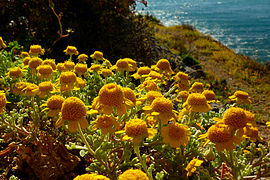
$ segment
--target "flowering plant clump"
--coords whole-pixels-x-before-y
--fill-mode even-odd
[[[138,179],[142,180],[181,179],[221,179],[225,177],[239,179],[269,177],[270,161],[269,147],[260,136],[259,128],[256,122],[258,115],[250,108],[248,94],[239,90],[229,98],[218,96],[217,89],[204,89],[204,83],[191,79],[187,72],[173,70],[170,64],[171,60],[161,59],[152,68],[142,64],[141,68],[134,59],[127,58],[120,59],[113,65],[100,51],[96,51],[92,54],[80,54],[75,46],[68,46],[64,51],[70,58],[57,63],[54,59],[43,59],[42,55],[46,52],[40,45],[32,45],[29,50],[29,54],[23,50],[14,62],[11,58],[3,70],[0,93],[0,141],[1,173],[7,178],[12,175],[24,174],[29,176],[25,166],[30,167],[38,180],[44,177],[52,179],[104,179],[119,180]],[[6,57],[9,48],[0,37],[0,58]]]

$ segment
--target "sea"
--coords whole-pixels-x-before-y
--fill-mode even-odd
[[[138,1],[136,9],[139,14],[150,14],[160,19],[161,23],[166,26],[180,25],[184,23],[192,25],[198,30],[203,33],[208,34],[228,47],[234,49],[235,52],[239,54],[243,54],[252,58],[260,62],[270,62],[270,0],[147,0],[148,6],[146,7]]]

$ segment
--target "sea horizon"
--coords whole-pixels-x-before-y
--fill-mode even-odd
[[[148,0],[148,8],[139,3],[136,9],[140,14],[150,14],[159,19],[163,25],[168,26],[187,24],[191,25],[201,32],[209,35],[226,46],[234,50],[238,54],[243,54],[259,62],[270,62],[270,1],[260,0],[184,0]]]

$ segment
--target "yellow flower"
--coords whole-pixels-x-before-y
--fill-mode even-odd
[[[96,107],[97,109],[95,110],[99,110],[104,113],[108,115],[109,115],[113,112],[113,108],[115,107],[119,116],[120,116],[126,113],[127,107],[127,105],[132,106],[133,103],[129,100],[124,97],[124,94],[122,88],[116,84],[112,83],[111,83],[103,86],[100,90],[98,96],[98,104]]]
[[[266,126],[269,127],[270,127],[270,122],[266,122]]]
[[[77,50],[77,48],[73,46],[67,46],[67,47],[64,51],[66,55],[70,55],[70,56],[74,55],[78,55],[79,53]]]
[[[29,53],[24,51],[22,51],[20,55],[21,58],[29,57]]]
[[[246,114],[247,122],[248,123],[253,124],[251,125],[256,126],[255,116],[252,112],[245,110],[244,110]]]
[[[63,63],[58,63],[56,67],[60,72],[62,72],[66,71],[65,66],[65,64]]]
[[[248,96],[248,93],[247,93],[243,91],[237,91],[233,94],[235,95],[230,96],[229,99],[233,100],[231,101],[236,101],[237,104],[250,104],[251,102],[251,101]]]
[[[79,175],[74,178],[74,180],[110,180],[110,179],[102,175],[97,175],[99,174],[90,173],[92,174],[87,174]]]
[[[38,94],[41,98],[45,98],[46,94],[47,95],[54,90],[54,85],[49,81],[45,81],[47,82],[42,82],[39,84],[39,88],[37,90],[37,96]]]
[[[134,71],[137,70],[137,65],[136,61],[135,61],[130,58],[124,58],[123,60],[127,61],[129,65],[130,69],[130,71]]]
[[[185,84],[189,84],[188,85],[190,84],[188,80],[188,74],[187,74],[183,72],[179,72],[172,78],[177,82],[181,82]]]
[[[29,69],[30,68],[33,70],[35,70],[38,66],[42,64],[43,61],[41,61],[43,60],[37,57],[34,57],[33,59],[32,57],[28,64],[29,65]]]
[[[154,80],[160,82],[162,79],[162,75],[160,73],[153,71],[151,71],[148,75],[147,81],[148,80]]]
[[[65,70],[69,71],[73,71],[75,66],[75,63],[71,61],[65,61],[64,65],[65,69]]]
[[[32,56],[38,56],[39,54],[43,55],[45,51],[46,50],[42,49],[40,45],[31,45],[30,48],[29,54]]]
[[[88,83],[86,81],[81,78],[77,77],[76,84],[78,88],[82,88],[86,86],[85,85]]]
[[[174,85],[178,88],[178,91],[185,91],[189,89],[189,84],[183,83],[184,82],[179,82]]]
[[[45,79],[47,80],[52,78],[53,69],[52,68],[50,65],[41,65],[37,67],[37,70],[40,75],[42,80]]]
[[[52,59],[47,59],[43,61],[42,64],[43,65],[50,65],[51,66],[53,70],[56,70],[56,65],[54,60]]]
[[[217,151],[222,151],[225,149],[229,150],[227,151],[231,151],[235,148],[234,143],[238,142],[237,141],[237,139],[233,134],[233,130],[227,125],[220,123],[216,123],[218,124],[213,125],[208,129],[207,133],[199,136],[199,139],[203,139],[205,138],[207,139],[205,143],[204,142],[204,146],[208,144],[210,141],[216,144],[216,147]]]
[[[1,36],[0,38],[0,50],[1,48],[5,49],[6,47],[6,45],[3,40]]]
[[[162,123],[163,124],[167,124],[168,122],[171,118],[175,118],[175,116],[173,112],[173,105],[171,100],[164,98],[166,97],[160,97],[162,98],[157,98],[152,102],[150,106],[147,106],[143,107],[143,110],[153,112],[150,114],[155,115],[157,115],[160,119]]]
[[[100,68],[101,70],[101,65],[99,64],[93,64],[89,69],[90,72],[99,72]]]
[[[81,54],[76,58],[80,61],[78,62],[84,62],[88,60],[88,56],[85,54]]]
[[[186,146],[189,140],[190,136],[190,129],[186,126],[182,124],[176,123],[170,123],[166,126],[161,128],[161,135],[163,138],[163,142],[170,145],[171,147],[175,148],[179,148],[180,146],[181,145]]]
[[[77,80],[76,74],[70,71],[66,71],[68,72],[62,72],[60,75],[60,81],[61,85],[60,86],[60,90],[64,92],[67,91],[72,90],[74,87]]]
[[[132,75],[132,77],[134,77],[136,79],[140,79],[144,77],[146,77],[146,75],[147,75],[151,72],[151,68],[150,68],[146,66],[142,67],[140,67],[135,74]]]
[[[256,142],[258,140],[262,140],[264,139],[260,137],[258,132],[258,128],[253,126],[250,124],[249,124],[245,127],[244,128],[244,136],[242,136],[249,139],[253,142]]]
[[[211,90],[205,90],[202,92],[202,96],[203,94],[205,96],[207,101],[210,101],[215,100],[215,93]]]
[[[170,62],[166,59],[161,59],[155,64],[157,65],[153,66],[154,69],[162,73],[168,74],[169,75],[174,74],[173,70],[171,69]]]
[[[28,83],[26,82],[18,82],[14,85],[16,86],[13,88],[13,93],[17,95],[20,94],[20,95],[24,95],[24,94],[23,90],[27,87]]]
[[[204,88],[204,87],[203,83],[197,82],[195,82],[190,89],[190,91],[194,92],[195,93],[202,93]]]
[[[119,125],[115,118],[110,116],[104,115],[105,116],[101,116],[96,120],[96,124],[93,126],[93,130],[94,129],[100,128],[102,132],[102,134],[112,133],[116,130],[115,129],[119,127]]]
[[[144,100],[146,100],[148,104],[151,104],[156,98],[160,98],[164,96],[160,93],[162,92],[156,91],[148,91],[146,95],[145,96],[145,97],[139,99]]]
[[[131,100],[129,101],[133,102],[134,105],[136,105],[136,95],[132,89],[125,87],[123,88],[122,88],[124,95],[125,98]]]
[[[236,129],[244,128],[245,127],[247,123],[247,119],[246,114],[244,110],[245,109],[234,107],[229,107],[231,108],[227,109],[223,116],[223,120],[224,124],[228,125]]]
[[[136,144],[140,143],[144,138],[148,137],[148,132],[147,125],[145,121],[141,119],[131,119],[126,123],[125,128],[125,134],[127,134],[123,137],[123,141],[124,140],[132,139],[133,143]]]
[[[101,74],[105,77],[112,76],[113,74],[112,70],[111,69],[107,69],[103,68],[101,70]]]
[[[57,120],[56,125],[58,128],[62,126],[65,120],[68,120],[69,122],[68,127],[70,132],[74,132],[77,130],[78,126],[77,121],[84,130],[86,128],[90,125],[85,117],[87,110],[85,105],[83,102],[83,101],[76,97],[69,97],[64,101],[62,105],[60,118]]]
[[[25,57],[23,60],[23,62],[25,66],[29,64],[29,62],[31,59],[31,57]]]
[[[139,88],[137,89],[141,90],[145,89],[147,91],[160,91],[160,90],[157,84],[152,80],[147,80],[145,81],[137,87]]]
[[[93,59],[100,60],[104,60],[103,55],[103,53],[99,51],[95,51],[94,53],[89,56]]]
[[[179,93],[179,97],[178,95],[177,99],[179,102],[181,98],[182,99],[184,103],[186,101],[189,95],[190,94],[186,91],[180,91]]]
[[[13,67],[12,69],[11,67],[8,73],[8,77],[10,77],[14,80],[15,80],[20,77],[23,77],[22,70],[18,67]]]
[[[129,63],[126,59],[119,59],[114,66],[111,67],[112,70],[121,71],[121,72],[124,71],[132,71],[133,69],[132,70],[132,65],[130,64]]]
[[[75,70],[75,72],[79,75],[77,76],[82,76],[80,75],[86,74],[87,70],[87,64],[78,63],[77,65],[76,63]]]
[[[191,160],[185,169],[187,172],[187,176],[192,176],[190,175],[196,171],[196,167],[202,166],[201,165],[203,162],[203,160],[196,159],[194,156],[193,160]]]
[[[210,105],[208,104],[206,99],[204,95],[197,93],[193,93],[189,95],[186,101],[183,105],[183,107],[185,107],[189,110],[195,112],[207,112],[211,110],[212,109]]]
[[[30,83],[27,83],[26,87],[22,90],[24,94],[24,95],[29,96],[35,96],[37,94],[38,90],[38,86],[34,84]]]
[[[5,105],[7,104],[7,100],[4,92],[2,91],[0,91],[0,114],[4,112],[5,110]]]
[[[62,105],[65,99],[62,96],[58,95],[54,95],[52,96],[48,99],[46,104],[44,105],[49,109],[48,114],[49,117],[53,117],[59,114],[60,110],[61,112]]]
[[[146,174],[142,171],[138,169],[131,169],[127,170],[122,174],[119,176],[118,180],[149,180],[149,179]]]

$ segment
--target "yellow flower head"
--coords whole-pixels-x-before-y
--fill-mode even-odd
[[[65,120],[68,120],[69,122],[69,123],[68,127],[70,132],[74,132],[77,130],[78,126],[77,121],[83,129],[87,128],[89,126],[88,122],[85,117],[87,110],[85,105],[83,102],[83,101],[76,97],[69,97],[63,102],[61,110],[61,116],[56,123],[56,125],[58,128],[62,126]]]
[[[259,132],[257,127],[255,127],[250,124],[249,124],[245,127],[244,128],[244,137],[248,138],[249,139],[254,142],[257,140],[262,140],[261,136],[260,138],[258,131]]]
[[[43,60],[37,57],[34,57],[33,59],[32,57],[28,64],[29,66],[29,68],[34,69],[35,69],[40,65],[41,65],[43,61],[41,61]]]
[[[175,81],[180,82],[187,82],[189,77],[187,76],[189,75],[183,72],[179,72],[173,77]]]
[[[54,90],[54,85],[49,81],[45,81],[47,82],[41,82],[39,85],[38,93],[37,94],[42,98],[46,98],[44,97],[50,93],[50,92]]]
[[[135,74],[131,75],[136,79],[141,79],[141,78],[146,76],[147,75],[151,72],[151,68],[150,68],[146,66],[142,67],[140,67]]]
[[[65,69],[65,70],[69,71],[73,71],[75,66],[75,63],[71,61],[65,61],[64,65]]]
[[[245,111],[241,108],[234,107],[230,107],[224,114],[222,119],[224,123],[225,124],[233,127],[237,129],[245,127],[247,123],[247,119]]]
[[[102,175],[97,175],[99,174],[90,173],[92,174],[87,174],[79,175],[74,178],[74,180],[110,180],[110,179]]]
[[[24,95],[29,96],[35,96],[38,92],[38,88],[40,88],[36,85],[31,83],[28,83],[24,89],[22,90],[24,94]]]
[[[5,105],[7,104],[7,100],[5,94],[5,93],[0,91],[0,114],[4,112],[5,110]]]
[[[204,87],[203,83],[197,82],[195,82],[190,89],[190,91],[194,92],[195,93],[202,93],[204,88]]]
[[[148,79],[156,80],[157,81],[161,81],[162,79],[162,75],[160,73],[153,71],[151,71],[148,75]]]
[[[76,84],[78,88],[82,88],[86,86],[85,85],[88,83],[86,81],[81,78],[77,77],[77,79]]]
[[[75,68],[75,72],[80,76],[86,73],[87,71],[87,64],[77,63],[79,64],[76,64]]]
[[[112,70],[116,69],[114,70],[118,71],[132,71],[132,67],[128,62],[126,59],[119,59],[114,66],[111,67]]]
[[[0,38],[0,50],[1,48],[5,49],[6,47],[6,45],[3,40],[1,36]]]
[[[149,179],[146,174],[142,171],[138,169],[131,169],[127,170],[122,174],[119,176],[118,180],[149,180]]]
[[[102,68],[100,64],[94,64],[89,68],[90,72],[95,72],[93,71],[97,72]]]
[[[103,53],[99,51],[95,51],[94,53],[89,56],[93,59],[100,60],[104,60],[103,55]]]
[[[112,70],[111,69],[107,69],[103,68],[101,70],[101,74],[105,77],[112,76],[113,74]]]
[[[173,104],[171,100],[164,98],[166,97],[160,97],[162,98],[157,98],[152,102],[150,106],[147,106],[143,107],[143,110],[150,111],[152,115],[158,115],[162,123],[162,124],[166,124],[170,119],[174,117],[173,108]]]
[[[174,73],[171,68],[170,63],[167,59],[161,59],[156,63],[156,67],[158,71],[164,72],[168,74],[172,74]]]
[[[17,78],[22,77],[23,76],[22,71],[19,67],[12,67],[14,68],[10,68],[8,75],[10,77],[14,80]]]
[[[70,55],[70,56],[74,55],[78,55],[79,53],[77,50],[77,48],[73,46],[67,46],[67,47],[64,51],[66,55]]]
[[[182,102],[186,101],[189,95],[188,91],[180,91],[179,93],[179,97],[177,97],[177,100],[179,100],[180,98],[184,101]]]
[[[53,117],[59,114],[60,110],[61,112],[62,105],[65,99],[62,96],[58,95],[55,95],[51,96],[47,101],[47,105],[46,103],[48,110],[49,108],[48,115],[49,117]]]
[[[192,176],[190,175],[196,171],[196,167],[202,166],[201,165],[203,162],[203,160],[198,160],[200,159],[193,158],[193,160],[191,160],[185,169],[187,172],[187,176]]]
[[[42,49],[40,45],[31,45],[30,48],[29,54],[32,56],[38,56],[39,54],[43,55],[45,51],[46,50]]]
[[[129,88],[125,87],[123,88],[122,88],[124,95],[125,98],[131,100],[129,101],[133,102],[134,105],[136,105],[136,96],[133,90]]]
[[[77,59],[80,61],[78,62],[84,62],[88,60],[88,56],[85,54],[80,54]]]
[[[98,96],[99,107],[97,108],[102,112],[108,115],[112,113],[113,111],[113,107],[116,107],[118,115],[123,115],[125,112],[126,114],[126,107],[127,109],[125,102],[127,101],[131,103],[132,105],[132,102],[131,102],[124,97],[124,93],[121,87],[116,84],[112,83],[111,83],[103,86],[100,90]]]
[[[130,138],[132,138],[134,144],[137,144],[141,142],[145,137],[148,137],[148,134],[147,125],[145,121],[141,119],[132,119],[128,121],[125,126],[125,134]],[[128,137],[124,137],[124,139],[126,138]]]
[[[63,63],[58,63],[56,67],[60,72],[62,72],[66,71],[65,66],[65,64]]]
[[[136,61],[131,59],[132,58],[124,58],[124,60],[128,62],[130,69],[130,71],[134,71],[137,70],[137,65]]]
[[[29,57],[29,53],[24,51],[22,51],[20,55],[21,58]]]
[[[162,92],[156,91],[148,91],[146,95],[147,102],[148,100],[150,103],[151,104],[156,98],[160,98],[164,96],[160,93]]]
[[[53,70],[56,70],[56,65],[54,60],[52,59],[47,59],[43,61],[42,64],[43,65],[50,65],[51,66]]]
[[[50,65],[41,65],[37,67],[37,70],[41,77],[41,79],[48,79],[52,78],[53,69],[52,68]]]
[[[215,93],[211,90],[205,90],[202,92],[202,96],[203,94],[205,96],[207,101],[210,101],[215,100]]]
[[[248,96],[248,93],[243,91],[236,91],[233,96],[230,96],[229,98],[234,101],[236,101],[237,104],[250,104],[251,102],[251,101]]]
[[[179,148],[180,146],[181,145],[186,146],[189,140],[190,136],[190,129],[186,126],[182,124],[176,123],[170,123],[166,126],[161,128],[161,135],[163,138],[163,142],[170,145],[171,147],[175,148]]]
[[[189,95],[186,102],[183,105],[183,107],[185,107],[189,110],[195,112],[207,112],[211,110],[212,109],[210,105],[208,104],[206,99],[204,95],[197,93],[193,93]]]
[[[186,83],[185,83],[181,81],[180,81],[174,85],[178,88],[178,91],[185,91],[189,89],[189,84],[190,86],[189,81]]]
[[[28,84],[27,82],[17,82],[15,85],[14,90],[13,88],[13,93],[17,95],[20,94],[20,95],[24,95],[23,89],[24,90]]]
[[[145,89],[147,91],[160,91],[160,90],[157,84],[152,80],[147,80],[143,82],[143,83],[138,86],[139,91],[140,90]]]
[[[94,129],[99,128],[101,129],[102,133],[103,134],[112,133],[116,130],[113,128],[118,128],[119,126],[119,125],[115,118],[110,116],[104,115],[105,116],[100,116],[96,121],[96,126],[95,124]]]
[[[227,125],[221,123],[217,123],[217,124],[211,126],[208,130],[206,134],[200,135],[199,139],[201,139],[206,138],[207,140],[204,145],[204,146],[208,144],[210,141],[216,144],[216,147],[217,151],[222,151],[225,149],[229,150],[227,151],[231,151],[234,149],[235,137],[234,137],[232,129]]]
[[[61,85],[60,89],[61,91],[65,91],[72,90],[73,89],[75,84],[77,80],[76,74],[70,71],[65,71],[67,72],[62,72],[60,76],[60,81]]]
[[[25,57],[23,60],[23,62],[25,66],[29,64],[29,62],[31,59],[31,57]]]

